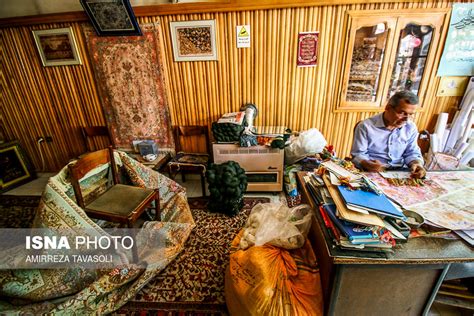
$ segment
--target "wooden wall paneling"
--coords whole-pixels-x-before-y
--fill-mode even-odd
[[[321,115],[317,121],[305,128],[316,127],[328,138],[333,128],[331,122],[334,115],[325,105],[327,104],[327,92],[333,90],[333,83],[331,77],[330,63],[332,47],[337,47],[337,43],[331,42],[331,32],[332,26],[327,27],[328,21],[327,17],[329,8],[328,7],[318,8],[319,14],[319,22],[317,26],[318,30],[320,30],[320,42],[321,46],[320,51],[320,60],[317,77],[318,88],[315,92],[317,95],[316,101],[317,108]]]
[[[301,126],[309,126],[309,121],[312,105],[307,103],[307,95],[315,93],[314,87],[311,87],[309,91],[307,84],[313,75],[314,71],[313,67],[309,68],[296,66],[296,59],[290,64],[297,69],[297,85],[300,89],[297,89],[297,97],[296,101],[301,105],[305,114],[301,116]],[[298,38],[298,34],[305,31],[309,30],[309,21],[311,17],[307,14],[307,10],[297,9],[301,11],[301,17],[300,24],[297,31],[292,37]],[[292,50],[298,51],[298,41],[296,41],[294,47],[291,47]]]
[[[178,85],[174,82],[178,80],[178,75],[175,71],[175,68],[170,65],[173,63],[173,50],[171,42],[169,23],[169,16],[165,16],[158,20],[161,26],[162,34],[163,45],[164,49],[162,57],[164,62],[165,72],[169,76],[167,82],[169,89],[168,93],[169,97],[168,103],[171,122],[176,125],[177,120],[176,113],[176,104],[181,103],[180,97],[181,95],[178,90]]]
[[[269,102],[268,93],[269,88],[271,79],[270,69],[270,65],[272,57],[271,42],[271,10],[269,10],[264,12],[263,16],[262,33],[263,31],[262,41],[258,43],[259,47],[256,49],[261,49],[263,52],[263,56],[262,63],[256,67],[262,67],[263,79],[262,77],[263,84],[261,92],[262,98],[261,103],[257,105],[261,111],[262,115],[258,116],[257,125],[265,125],[266,120],[266,116],[269,115],[271,110]]]
[[[274,115],[272,125],[288,126],[288,117],[284,115],[286,114],[285,108],[287,107],[286,92],[286,82],[287,78],[286,75],[291,64],[291,60],[289,60],[290,53],[286,46],[290,38],[290,34],[287,32],[278,32],[277,40],[276,42],[279,50],[277,71],[276,78],[277,76],[275,91],[276,95]],[[290,10],[284,9],[278,11],[278,27],[282,30],[288,29]]]
[[[243,73],[242,77],[241,82],[243,82],[242,105],[248,103],[253,103],[253,86],[255,79],[253,75],[254,73],[251,66],[254,64],[253,57],[253,50],[255,45],[254,38],[254,33],[251,26],[250,33],[251,37],[250,48],[241,48],[239,49],[242,61],[243,69]],[[249,11],[245,11],[240,13],[240,25],[251,25],[251,13]]]
[[[280,65],[281,67],[281,57],[282,49],[280,43],[281,37],[281,33],[280,16],[281,10],[272,10],[272,18],[273,20],[271,34],[271,47],[272,51],[271,76],[275,80],[270,80],[271,84],[269,92],[270,93],[269,98],[272,104],[272,113],[266,117],[268,123],[264,125],[276,125],[276,122],[280,120],[279,116],[282,114],[278,112],[278,105],[280,101],[279,94],[281,80],[276,78],[281,78]]]
[[[288,45],[284,48],[288,50],[288,57],[287,61],[288,67],[288,77],[285,83],[284,89],[287,90],[287,101],[286,105],[288,109],[287,120],[287,125],[294,130],[298,131],[297,126],[299,123],[298,118],[302,115],[301,110],[299,106],[296,101],[296,90],[297,88],[295,82],[296,78],[297,70],[295,66],[296,61],[295,42],[294,38],[297,31],[296,25],[296,21],[299,21],[299,11],[296,9],[290,9],[291,19],[291,24],[288,26],[287,31],[288,36],[286,45]]]
[[[80,28],[78,24],[51,24],[32,27],[23,27],[2,29],[2,42],[8,67],[5,68],[6,76],[4,85],[9,87],[8,93],[10,97],[6,98],[4,116],[8,119],[9,139],[18,138],[24,146],[37,170],[41,170],[42,166],[36,138],[50,136],[54,139],[52,143],[42,143],[41,147],[45,161],[45,170],[50,171],[58,170],[66,164],[69,159],[83,152],[85,148],[82,142],[78,126],[84,125],[87,115],[94,117],[88,121],[94,125],[104,125],[104,121],[102,112],[94,86],[89,83],[94,82],[93,78],[84,49]],[[35,29],[47,29],[65,27],[72,26],[75,34],[83,65],[71,66],[43,67],[40,61],[31,31]],[[84,103],[88,103],[86,112],[82,107]]]
[[[31,94],[35,101],[33,107],[36,114],[40,119],[43,125],[37,129],[35,138],[39,136],[49,136],[53,137],[53,143],[48,143],[44,142],[39,146],[43,154],[47,164],[58,164],[61,155],[54,155],[54,152],[59,151],[60,138],[57,138],[54,129],[54,125],[57,121],[56,112],[53,105],[54,100],[51,100],[51,95],[48,90],[48,86],[53,82],[53,86],[58,82],[49,76],[48,70],[42,69],[39,73],[27,75],[27,80],[35,89],[31,89]],[[25,47],[28,51],[26,54],[33,57],[32,63],[38,68],[42,67],[38,57],[38,53],[34,45],[25,45]],[[25,28],[24,38],[30,40],[28,41],[33,42],[31,30]],[[34,68],[28,67],[30,71]],[[44,29],[43,25],[40,29]],[[29,58],[25,56],[25,59]]]
[[[352,130],[355,123],[374,114],[374,112],[358,112],[334,113],[334,108],[340,101],[339,89],[345,53],[344,43],[347,35],[346,10],[391,10],[425,8],[449,8],[454,1],[347,1],[343,3],[300,1],[285,5],[279,2],[273,7],[264,1],[266,7],[252,6],[247,2],[238,8],[233,2],[227,6],[217,4],[212,8],[203,8],[202,13],[193,13],[194,8],[186,14],[181,10],[192,6],[164,6],[157,10],[148,11],[137,8],[139,23],[151,23],[157,21],[161,22],[164,66],[172,124],[191,125],[209,125],[224,113],[238,110],[245,103],[254,102],[259,110],[255,125],[285,125],[295,130],[305,130],[312,127],[318,128],[342,156],[348,155],[352,139]],[[69,159],[85,150],[80,138],[79,127],[83,125],[104,125],[105,119],[96,88],[92,65],[80,24],[87,18],[77,16],[77,22],[55,23],[42,22],[34,26],[5,27],[1,29],[2,54],[8,62],[1,66],[3,91],[1,115],[6,123],[5,132],[7,137],[20,139],[38,170],[41,166],[35,140],[36,136],[53,136],[53,143],[43,145],[47,158],[46,170],[56,170],[65,165]],[[216,19],[218,60],[201,62],[174,62],[169,26],[169,21]],[[31,33],[31,29],[45,29],[72,26],[84,65],[78,66],[45,67],[41,66]],[[425,112],[418,115],[416,121],[420,130],[431,125],[435,116],[442,111],[454,112],[460,97],[435,97],[440,78],[436,77],[437,63],[430,71],[429,87],[424,102]],[[318,66],[309,68],[296,68],[297,34],[304,31],[319,31]],[[235,25],[251,24],[251,47],[238,49],[236,45]],[[444,42],[445,33],[440,37]],[[440,58],[441,48],[436,58]],[[99,140],[99,145],[106,143]]]
[[[337,81],[340,76],[336,74],[335,65],[331,65],[329,61],[334,53],[336,52],[339,45],[331,40],[331,33],[341,27],[340,25],[334,25],[331,18],[333,10],[333,7],[323,7],[321,15],[321,31],[323,29],[322,44],[325,48],[323,52],[322,58],[328,62],[321,62],[325,64],[322,69],[320,76],[321,80],[325,84],[321,88],[320,92],[324,98],[319,101],[322,109],[324,109],[324,113],[320,120],[322,120],[321,124],[323,133],[330,144],[338,145],[337,139],[333,136],[336,131],[340,129],[339,124],[341,121],[337,119],[341,117],[339,113],[334,113],[329,106],[327,99],[329,92],[335,89],[334,84],[337,84]]]
[[[250,0],[237,0],[225,1],[226,0],[213,3],[194,3],[164,4],[145,6],[135,6],[134,9],[135,16],[145,19],[146,18],[151,20],[158,16],[176,15],[184,13],[190,14],[195,13],[233,12],[246,11],[252,11],[272,9],[279,9],[305,7],[312,7],[338,5],[348,5],[353,4],[364,5],[371,4],[375,5],[384,4],[396,4],[409,5],[413,6],[417,3],[423,4],[427,7],[441,3],[445,5],[452,2],[440,1],[406,0],[298,0],[294,1],[282,0],[262,0],[258,1]],[[31,16],[15,17],[0,19],[0,27],[15,27],[29,25],[67,22],[67,23],[88,21],[88,18],[84,11],[78,11],[76,12],[64,12]],[[472,0],[459,0],[455,2],[468,2]]]
[[[264,58],[264,49],[257,49],[263,41],[263,37],[265,36],[263,20],[264,12],[260,10],[254,12],[253,17],[252,24],[253,28],[252,35],[255,37],[252,41],[252,49],[255,53],[255,62],[253,71],[255,72],[255,80],[253,84],[255,88],[254,91],[254,104],[259,108],[259,112],[254,123],[256,125],[260,124],[263,113],[261,106],[263,101],[262,96],[263,86],[264,80],[264,76],[261,65],[263,64]]]
[[[341,85],[339,81],[342,76],[342,72],[344,68],[344,60],[345,52],[344,45],[347,34],[346,30],[348,21],[345,17],[346,6],[336,6],[333,14],[334,20],[331,29],[333,29],[333,37],[329,40],[329,44],[334,46],[334,50],[331,54],[332,67],[328,71],[326,78],[333,86],[340,87]],[[340,94],[338,89],[333,87],[332,89],[328,89],[328,97],[325,108],[333,110],[340,100]],[[341,120],[339,113],[335,113],[335,117],[339,121],[339,125],[351,124],[349,122]],[[341,145],[337,144],[337,149]],[[346,141],[352,141],[351,139]],[[337,150],[341,152],[341,149]]]
[[[227,42],[226,40],[227,47],[226,52],[228,53],[229,61],[229,78],[232,83],[230,88],[231,102],[231,106],[232,112],[236,111],[240,108],[241,90],[242,92],[241,81],[241,61],[239,60],[238,53],[236,46],[235,27],[238,23],[237,22],[237,12],[229,12],[227,20],[226,28]]]
[[[307,21],[307,17],[304,9],[297,8],[298,13],[299,17],[295,25],[295,30],[289,34],[291,46],[290,47],[290,54],[293,56],[290,61],[290,67],[294,68],[295,74],[294,87],[293,85],[294,93],[294,98],[293,102],[299,105],[299,110],[298,121],[297,125],[303,127],[303,129],[307,129],[308,123],[309,110],[308,105],[303,102],[304,98],[304,93],[308,93],[308,91],[304,91],[304,83],[308,78],[304,78],[304,74],[307,69],[301,68],[296,66],[298,50],[298,34],[301,32],[306,30]],[[318,93],[314,86],[312,86],[310,91],[314,91],[314,93]],[[311,71],[311,75],[314,75],[314,71]]]
[[[216,74],[217,92],[220,97],[217,104],[213,107],[212,118],[213,120],[217,120],[220,116],[228,111],[230,100],[228,96],[229,94],[230,84],[228,83],[228,79],[227,58],[227,52],[225,44],[227,43],[225,32],[225,14],[217,14],[215,17],[218,28],[217,32],[218,38],[218,49],[219,59],[216,63],[218,67],[218,71]]]
[[[309,109],[310,119],[308,126],[305,128],[317,128],[320,132],[324,128],[323,123],[323,116],[330,114],[325,112],[324,102],[327,102],[327,91],[326,87],[333,84],[330,79],[326,77],[326,67],[330,67],[332,56],[327,55],[328,49],[327,45],[328,41],[326,41],[330,36],[330,34],[326,34],[323,28],[323,19],[322,14],[323,8],[319,7],[313,7],[310,13],[313,19],[311,30],[315,31],[319,31],[318,46],[318,53],[317,66],[310,69],[310,83],[309,90],[310,96],[308,104],[311,108]],[[320,78],[327,78],[321,81]],[[314,86],[314,90],[310,89]]]
[[[289,104],[288,95],[286,87],[288,82],[288,75],[290,72],[290,66],[291,62],[290,57],[291,55],[289,51],[285,46],[288,45],[290,37],[288,32],[282,32],[280,36],[280,43],[279,44],[282,50],[281,63],[281,69],[279,79],[279,84],[278,91],[280,100],[278,106],[276,110],[279,115],[279,125],[289,127],[289,118],[291,113]],[[287,9],[283,9],[281,13],[280,24],[282,30],[287,30],[291,25],[291,16],[292,18],[291,10]]]
[[[183,64],[185,71],[183,75],[186,86],[186,97],[185,101],[186,115],[183,125],[191,125],[191,120],[198,115],[197,114],[194,109],[195,97],[198,91],[195,91],[194,88],[195,78],[193,78],[194,71],[191,70],[191,68],[194,68],[196,62],[191,63],[187,62]]]
[[[5,48],[5,53],[13,59],[18,67],[8,67],[1,72],[6,71],[5,84],[9,89],[7,91],[12,95],[8,100],[13,103],[5,104],[4,111],[4,115],[8,124],[9,134],[10,137],[19,139],[27,152],[36,152],[36,137],[43,136],[36,131],[42,131],[45,118],[37,104],[36,99],[40,98],[35,88],[35,77],[31,73],[31,67],[28,67],[29,60],[26,42],[28,38],[28,31],[25,27],[17,30],[11,29],[1,30],[5,40],[3,44]],[[39,158],[29,155],[35,165],[41,165]]]
[[[190,67],[188,69],[189,73],[188,82],[190,77],[192,84],[189,91],[190,97],[192,101],[188,108],[190,109],[188,120],[188,125],[198,125],[201,119],[202,113],[201,107],[205,105],[202,101],[201,95],[204,89],[202,77],[201,66],[206,61],[200,61],[198,62],[190,62],[188,63]],[[205,16],[195,15],[190,19],[195,20],[202,19],[206,19]]]
[[[274,113],[274,100],[275,96],[274,92],[276,56],[275,55],[277,52],[274,46],[276,36],[275,23],[275,10],[271,9],[266,12],[267,19],[266,30],[266,51],[267,57],[265,61],[265,67],[266,73],[265,77],[266,81],[264,93],[265,97],[264,105],[266,109],[264,111],[265,115],[262,115],[262,125],[270,125],[271,119]]]

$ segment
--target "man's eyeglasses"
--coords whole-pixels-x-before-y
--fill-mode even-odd
[[[405,117],[413,119],[416,115],[416,112],[412,113],[408,113],[402,110],[400,111],[401,110],[396,110],[396,109],[392,107],[392,109],[397,116],[401,117]]]

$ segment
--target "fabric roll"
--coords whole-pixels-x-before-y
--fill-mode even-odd
[[[439,138],[437,133],[435,133],[430,135],[430,141],[431,151],[434,153],[439,152]]]
[[[469,144],[465,142],[463,143],[461,143],[459,147],[454,151],[454,156],[459,159],[460,158],[461,158],[463,152],[468,148]]]
[[[446,130],[447,123],[449,115],[448,113],[440,113],[438,116],[434,131],[434,134],[439,135],[444,135],[444,131]]]

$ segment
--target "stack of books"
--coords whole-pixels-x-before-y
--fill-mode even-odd
[[[405,219],[403,212],[382,193],[377,194],[377,189],[370,191],[363,190],[364,184],[360,175],[348,174],[342,167],[333,173],[328,167],[328,172],[320,176],[316,173],[309,173],[304,177],[305,185],[313,200],[320,206],[319,211],[330,234],[338,246],[347,249],[377,251],[390,251],[397,241],[407,240],[405,236],[392,225],[390,219]],[[337,180],[350,181],[350,185],[343,185]]]

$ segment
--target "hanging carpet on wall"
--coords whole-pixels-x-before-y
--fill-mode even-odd
[[[154,140],[161,149],[174,148],[168,105],[163,65],[161,53],[160,36],[161,29],[159,23],[140,25],[144,36],[97,36],[92,27],[84,25],[83,29],[90,54],[100,97],[115,146],[122,149],[131,149],[133,140],[142,139]]]

